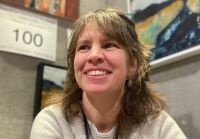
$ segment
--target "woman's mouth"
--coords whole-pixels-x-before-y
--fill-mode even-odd
[[[111,73],[111,72],[103,70],[91,70],[93,71],[88,71],[86,74],[89,76],[103,76],[108,74]]]

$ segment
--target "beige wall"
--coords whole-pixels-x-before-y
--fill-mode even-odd
[[[80,13],[83,14],[89,11],[97,9],[105,8],[105,0],[80,0]]]
[[[0,97],[0,137],[2,139],[28,139],[30,130],[32,123],[33,104],[34,100],[35,89],[36,77],[37,67],[38,63],[42,62],[46,62],[50,63],[50,62],[25,56],[13,54],[2,52],[0,52]],[[55,64],[60,65],[65,65],[66,49],[65,45],[67,44],[66,37],[66,29],[60,26],[58,29],[57,54],[56,60]]]
[[[126,1],[128,0],[106,0],[105,2],[106,8],[113,8],[121,10],[125,12],[127,12],[127,5]]]

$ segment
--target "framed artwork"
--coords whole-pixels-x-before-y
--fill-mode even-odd
[[[34,6],[33,7],[38,10],[43,12],[51,14],[57,16],[66,17],[70,19],[75,20],[77,17],[78,19],[79,13],[79,6],[80,0],[36,0],[32,1],[32,2]]]
[[[49,105],[56,99],[60,97],[63,93],[64,84],[66,79],[67,68],[65,67],[49,64],[44,63],[40,63],[38,66],[36,84],[35,100],[34,109],[34,117],[37,115],[40,110]]]
[[[161,66],[165,64],[174,62],[175,61],[199,54],[200,52],[200,1],[198,0],[127,0],[128,14],[131,19],[135,21],[136,25],[136,30],[138,34],[140,41],[152,51],[151,64],[153,68]]]

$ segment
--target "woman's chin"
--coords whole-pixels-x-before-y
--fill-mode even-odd
[[[91,89],[86,89],[84,92],[89,95],[92,95],[96,96],[106,94],[110,91],[106,90],[108,89],[100,88],[97,87],[93,89],[89,88]]]

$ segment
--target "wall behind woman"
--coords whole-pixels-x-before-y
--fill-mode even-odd
[[[40,62],[44,62],[49,63],[60,65],[65,65],[66,45],[67,42],[66,37],[66,28],[60,27],[58,29],[57,52],[56,62],[53,63],[48,61],[43,60],[25,56],[8,53],[0,52],[0,97],[0,137],[2,139],[28,139],[33,117],[33,109],[35,90],[36,76],[37,70],[37,66]]]

